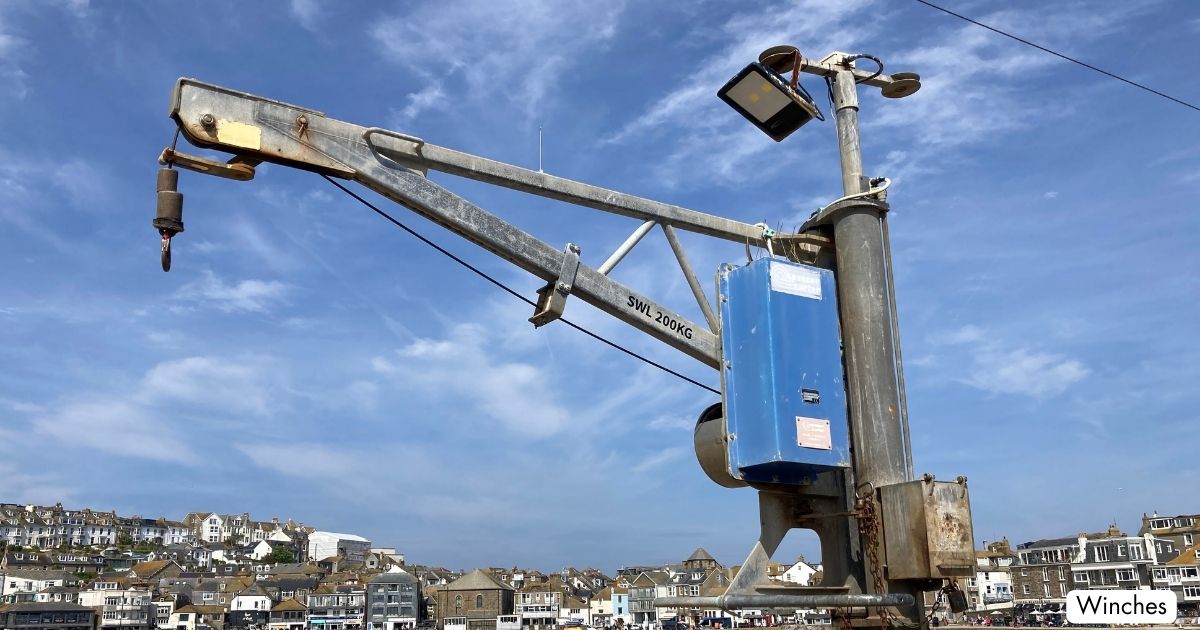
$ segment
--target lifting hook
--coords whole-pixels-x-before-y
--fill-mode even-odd
[[[182,216],[183,195],[177,191],[177,187],[179,172],[169,167],[159,169],[157,179],[157,211],[156,216],[152,223],[161,236],[161,264],[164,272],[169,271],[171,264],[170,240],[176,234],[184,231]]]

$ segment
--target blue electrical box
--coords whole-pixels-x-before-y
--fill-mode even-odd
[[[850,467],[849,432],[836,289],[831,270],[766,257],[740,267],[722,265],[718,279],[721,309],[721,337],[724,366],[724,410],[727,424],[729,473],[735,478],[751,483],[795,483],[821,472]]]

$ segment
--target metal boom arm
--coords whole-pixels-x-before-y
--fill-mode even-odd
[[[425,178],[423,168],[435,169],[610,212],[659,223],[672,238],[671,227],[749,244],[763,244],[771,232],[765,228],[629,195],[430,145],[417,138],[377,128],[366,128],[327,117],[319,112],[185,78],[176,83],[170,113],[190,144],[234,153],[241,162],[271,162],[359,182],[552,284],[546,289],[572,294],[711,367],[719,368],[720,352],[716,331],[699,325],[607,277],[604,273],[581,263],[573,266],[579,250],[570,245],[563,252]],[[692,285],[698,288],[686,263],[683,270]]]

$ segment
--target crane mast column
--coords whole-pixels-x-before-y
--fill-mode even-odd
[[[869,484],[874,487],[907,481],[906,459],[896,365],[893,317],[888,300],[888,267],[882,233],[882,211],[874,205],[852,205],[833,220],[845,363],[857,485]],[[840,151],[843,186],[846,196],[868,191],[863,171],[858,129],[858,104],[854,74],[840,71],[833,81],[836,123]]]

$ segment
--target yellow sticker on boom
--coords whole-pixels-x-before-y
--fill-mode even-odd
[[[261,145],[261,129],[255,126],[228,120],[219,120],[217,126],[217,139],[221,143],[236,147],[254,150],[259,150]]]

